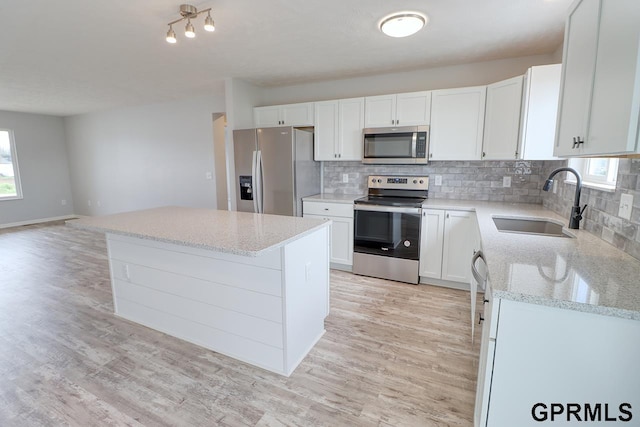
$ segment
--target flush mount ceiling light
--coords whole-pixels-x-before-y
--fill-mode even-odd
[[[423,28],[427,22],[427,16],[417,12],[397,12],[382,19],[379,24],[380,30],[385,34],[391,37],[406,37],[414,34]]]
[[[179,10],[181,18],[168,23],[169,29],[166,35],[166,42],[173,44],[177,42],[175,31],[173,29],[173,24],[175,24],[185,20],[187,21],[185,28],[185,36],[189,38],[193,38],[196,36],[195,29],[190,20],[197,18],[200,14],[207,13],[207,17],[205,18],[204,29],[209,32],[213,32],[215,29],[214,22],[210,14],[211,8],[205,9],[199,12],[196,7],[188,4],[181,4]]]

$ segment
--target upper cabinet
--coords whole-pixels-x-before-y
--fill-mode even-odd
[[[522,98],[523,76],[518,76],[510,79],[488,85],[487,89],[482,160],[489,160],[517,159],[518,155],[517,148],[520,125]]]
[[[353,98],[340,100],[315,102],[315,127],[314,160],[319,161],[362,161],[362,130],[364,126],[364,119],[365,103],[364,98]]]
[[[640,3],[636,0],[582,0],[575,3],[569,14],[566,24],[560,106],[554,155],[569,157],[574,156],[621,155],[640,152],[639,136],[640,94],[639,40],[640,34]]]
[[[518,158],[528,160],[551,160],[556,159],[553,152],[554,147],[562,64],[552,64],[551,65],[535,66],[528,69],[524,79],[522,113],[518,150]]]
[[[255,127],[295,126],[314,126],[314,103],[310,102],[308,103],[301,103],[262,107],[254,107],[254,123]]]
[[[430,148],[430,160],[481,160],[485,108],[486,86],[452,89],[432,91],[432,100]]]
[[[525,76],[516,77],[492,84],[487,86],[487,93],[484,136],[482,158],[486,160],[509,160],[513,159],[536,160],[546,160],[555,159],[553,153],[554,145],[561,70],[561,64],[537,66],[529,68]]]
[[[431,113],[431,91],[416,92],[366,97],[365,100],[365,128],[378,127],[403,126],[429,125]]]

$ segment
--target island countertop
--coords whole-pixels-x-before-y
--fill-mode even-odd
[[[568,238],[499,232],[493,222],[493,215],[520,217],[543,217],[567,225],[568,219],[539,205],[473,201],[430,199],[422,206],[426,209],[442,209],[475,211],[479,227],[491,284],[493,296],[513,300],[626,318],[640,320],[640,261],[584,230],[567,230],[575,238]]]
[[[89,217],[68,221],[68,225],[78,228],[122,235],[245,256],[255,257],[284,245],[316,230],[329,225],[329,221],[304,218],[209,209],[169,206],[164,207],[103,216]]]

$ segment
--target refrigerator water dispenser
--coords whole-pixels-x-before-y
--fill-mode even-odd
[[[253,200],[252,180],[252,176],[239,176],[240,192],[240,200]]]

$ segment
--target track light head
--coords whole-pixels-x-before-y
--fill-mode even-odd
[[[194,38],[195,36],[195,30],[193,24],[191,24],[190,19],[189,19],[185,28],[185,36],[189,38]]]
[[[166,37],[166,41],[169,43],[174,44],[177,42],[176,35],[171,25],[170,24]]]
[[[215,31],[214,21],[213,20],[210,15],[210,13],[209,12],[207,16],[205,19],[204,29],[209,32],[211,32]]]

